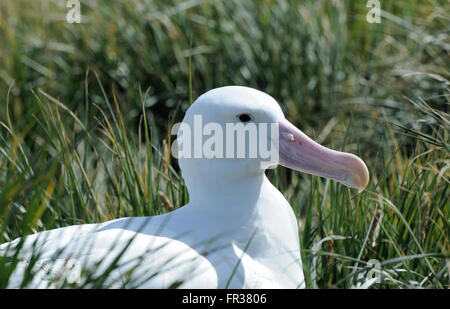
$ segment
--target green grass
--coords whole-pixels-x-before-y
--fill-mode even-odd
[[[230,84],[251,86],[269,93],[280,102],[287,118],[312,137],[327,146],[355,153],[366,161],[371,174],[370,186],[360,194],[334,182],[289,171],[280,167],[266,174],[288,199],[299,219],[301,244],[307,287],[344,288],[355,286],[368,261],[375,258],[382,264],[383,282],[371,287],[390,288],[449,288],[449,282],[449,124],[449,6],[447,1],[382,1],[383,13],[381,24],[369,24],[365,19],[365,1],[265,1],[114,1],[81,1],[82,24],[67,24],[63,16],[67,12],[64,1],[2,1],[0,5],[0,194],[0,243],[35,232],[76,224],[100,222],[127,216],[147,216],[165,213],[186,203],[188,195],[176,162],[170,156],[168,129],[171,124],[180,120],[193,98],[214,87]],[[9,267],[0,258],[0,287],[6,285]]]

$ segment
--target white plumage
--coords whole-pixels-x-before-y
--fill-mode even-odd
[[[86,279],[84,268],[93,271],[92,276],[100,277],[107,269],[109,274],[102,284],[106,287],[153,288],[181,287],[186,288],[297,288],[305,287],[299,245],[299,235],[296,218],[289,204],[280,192],[268,181],[258,159],[196,159],[180,158],[179,163],[189,192],[190,204],[163,215],[148,217],[124,218],[103,223],[72,226],[39,233],[0,246],[0,255],[13,256],[16,246],[20,244],[22,248],[17,259],[21,260],[10,279],[8,287],[20,287],[25,269],[32,263],[31,256],[39,251],[40,255],[32,269],[36,274],[26,287],[38,288],[57,287],[64,281],[82,286]],[[252,116],[251,122],[280,123],[280,164],[302,171],[334,179],[352,187],[362,188],[367,185],[368,173],[364,163],[354,155],[332,151],[313,142],[286,120],[279,106],[273,98],[259,91],[245,87],[231,86],[211,90],[197,99],[187,112],[183,123],[193,125],[193,115],[202,115],[204,123],[215,122],[221,124],[238,121],[236,117],[244,113]],[[115,260],[114,267],[108,268]]]

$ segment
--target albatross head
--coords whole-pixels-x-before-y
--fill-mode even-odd
[[[264,174],[264,169],[274,167],[278,164],[302,172],[335,180],[349,187],[356,188],[361,191],[367,186],[369,178],[368,170],[364,162],[353,154],[331,150],[315,142],[297,128],[286,119],[279,105],[271,96],[252,88],[237,86],[228,86],[211,90],[199,97],[190,107],[187,111],[178,134],[179,163],[184,177],[188,183],[194,180],[203,179],[209,182],[208,175],[215,175],[217,181],[235,181],[259,174]],[[266,147],[265,156],[270,149],[272,156],[262,158],[263,151],[261,147]],[[244,128],[244,139],[239,140],[239,128]]]

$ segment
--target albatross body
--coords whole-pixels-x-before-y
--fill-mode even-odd
[[[182,124],[192,128],[196,126],[195,121],[201,116],[203,124],[215,123],[215,131],[232,123],[277,124],[277,137],[267,135],[267,143],[276,146],[276,158],[203,156],[179,156],[179,163],[189,194],[189,204],[163,215],[148,217],[124,218],[103,223],[72,226],[34,234],[0,246],[0,256],[14,256],[17,247],[21,248],[14,259],[20,260],[8,282],[9,288],[22,287],[39,288],[60,287],[63,282],[83,287],[96,287],[88,282],[95,277],[104,287],[151,288],[301,288],[305,286],[300,252],[297,220],[289,204],[283,196],[266,178],[265,169],[274,167],[279,164],[295,170],[333,179],[361,191],[368,183],[368,171],[363,161],[352,154],[333,151],[314,142],[287,121],[277,102],[267,94],[251,88],[236,86],[229,86],[211,90],[198,98],[187,111]],[[35,276],[25,285],[21,284],[27,270]],[[177,137],[186,141],[187,131],[181,129]],[[180,153],[190,148],[185,144],[179,149]],[[262,126],[256,126],[258,138]],[[86,276],[86,268],[92,277]]]

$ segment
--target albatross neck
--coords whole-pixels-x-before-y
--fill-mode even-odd
[[[209,216],[221,217],[224,220],[231,219],[238,221],[249,219],[254,215],[257,210],[259,200],[264,187],[268,181],[264,173],[261,172],[231,179],[219,179],[191,178],[187,183],[190,200],[189,204],[192,209],[196,209]]]

